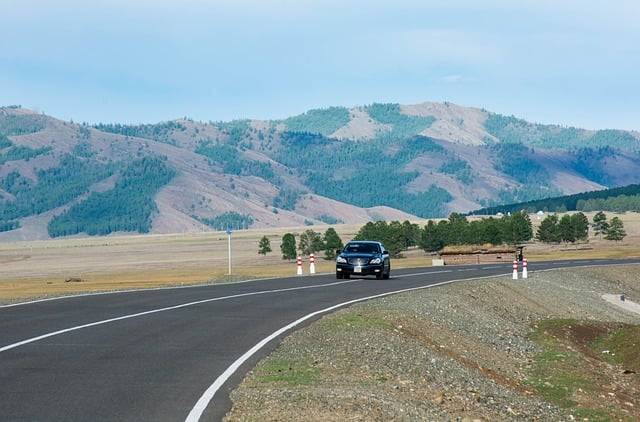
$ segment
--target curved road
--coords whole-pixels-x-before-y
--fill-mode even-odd
[[[456,280],[510,274],[511,264],[483,264],[470,266],[417,268],[393,271],[391,280],[360,279],[338,280],[332,275],[287,278],[228,284],[80,296],[0,307],[0,419],[11,421],[84,421],[88,420],[149,421],[220,420],[230,407],[229,394],[256,362],[277,346],[280,339],[294,327],[286,327],[299,319],[298,327],[316,319],[328,308],[346,306],[348,302],[407,289],[424,288]],[[583,260],[529,263],[530,272],[556,268],[629,263],[640,263],[640,260]],[[265,347],[253,347],[262,341]]]

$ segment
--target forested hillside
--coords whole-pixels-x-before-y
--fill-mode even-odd
[[[523,210],[530,212],[544,211],[548,212],[583,211],[640,211],[640,183],[622,187],[588,192],[572,195],[555,197],[546,199],[479,209],[471,212],[470,215],[494,215],[498,213],[504,214]]]
[[[187,118],[144,124],[99,123],[92,125],[66,122],[16,106],[0,108],[0,241],[80,234],[100,235],[123,231],[160,233],[234,227],[294,226],[439,217],[458,212],[640,183],[640,134],[617,130],[593,131],[555,125],[545,125],[448,103],[428,103],[409,105],[374,103],[366,106],[317,109],[277,121],[245,120],[197,122]],[[635,208],[635,192],[614,201],[598,196],[580,197],[574,201],[529,203],[529,207],[606,208]]]

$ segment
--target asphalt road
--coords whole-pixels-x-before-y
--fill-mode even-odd
[[[484,264],[470,266],[418,268],[393,271],[391,280],[360,279],[338,280],[332,275],[287,278],[228,284],[73,297],[0,308],[0,421],[184,421],[189,414],[198,416],[199,412],[191,413],[198,401],[203,412],[200,420],[219,421],[230,408],[229,393],[258,360],[275,348],[286,331],[275,337],[241,363],[237,359],[275,332],[306,315],[349,301],[400,290],[423,287],[450,281],[511,273],[511,264]],[[529,263],[529,272],[555,268],[628,263],[640,263],[640,260],[590,260]],[[212,397],[200,399],[216,380],[220,387]],[[319,313],[300,323],[297,328],[319,318]],[[227,369],[234,364],[239,365],[235,372]],[[229,378],[219,378],[225,371]]]

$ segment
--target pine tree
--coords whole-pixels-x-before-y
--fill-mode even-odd
[[[273,250],[271,248],[270,242],[267,236],[264,236],[260,239],[259,244],[259,248],[258,253],[262,255],[265,255]]]
[[[554,214],[550,214],[543,220],[538,228],[536,237],[540,241],[546,243],[558,243],[561,239],[558,224],[558,217]]]
[[[290,233],[286,233],[282,238],[282,242],[280,247],[282,254],[282,259],[286,259],[291,260],[296,258],[297,254],[296,247],[296,243],[295,236]]]
[[[437,225],[430,219],[422,232],[420,242],[420,247],[427,252],[436,252],[442,249],[445,245],[443,237],[438,225]]]
[[[330,227],[325,231],[323,239],[325,247],[325,258],[332,261],[336,256],[336,250],[343,249],[343,243],[334,228]]]
[[[402,224],[398,221],[392,221],[388,226],[388,232],[386,238],[383,243],[386,248],[392,256],[398,256],[402,251],[406,249],[406,241]]]
[[[503,240],[510,244],[515,244],[529,241],[533,236],[532,224],[527,213],[523,211],[524,212],[517,212],[510,216],[506,216],[501,219],[503,226]]]
[[[611,220],[610,225],[607,231],[605,238],[607,240],[618,241],[622,241],[626,237],[626,233],[623,223],[621,219],[617,217],[613,217]]]
[[[596,235],[597,235],[602,239],[603,235],[604,235],[608,232],[609,226],[605,212],[600,211],[594,215],[593,220],[592,226]]]
[[[325,249],[320,233],[318,233],[311,229],[308,229],[301,234],[299,243],[298,247],[300,252],[305,255],[314,254],[321,250]]]
[[[566,214],[559,220],[558,229],[560,240],[573,243],[576,239],[571,217],[570,215]]]
[[[588,218],[581,212],[571,215],[571,222],[573,227],[574,235],[575,240],[588,240],[588,235],[589,223]]]

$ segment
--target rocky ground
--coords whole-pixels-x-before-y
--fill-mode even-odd
[[[640,346],[640,315],[623,310],[603,299],[601,294],[625,292],[628,300],[640,302],[640,266],[544,271],[532,274],[528,281],[501,278],[470,281],[375,300],[334,313],[287,337],[276,351],[258,365],[232,394],[233,406],[225,420],[336,420],[640,420],[640,362],[636,346]]]

